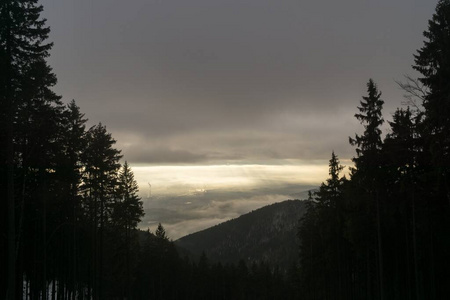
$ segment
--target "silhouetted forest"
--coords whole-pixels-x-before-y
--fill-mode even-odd
[[[197,262],[181,257],[161,226],[153,233],[140,231],[136,228],[144,213],[132,171],[128,163],[120,164],[121,151],[115,148],[115,141],[102,123],[87,129],[84,115],[74,101],[66,105],[52,90],[57,78],[46,60],[53,44],[47,42],[49,29],[40,15],[43,9],[36,0],[5,0],[0,2],[0,189],[1,196],[0,241],[1,265],[0,297],[8,299],[364,299],[448,299],[450,291],[450,0],[440,0],[424,34],[424,44],[415,54],[413,67],[421,76],[417,79],[409,77],[401,86],[408,94],[409,105],[394,112],[387,136],[382,135],[384,101],[375,82],[370,79],[355,116],[363,126],[363,134],[349,138],[356,151],[349,179],[340,175],[343,169],[334,151],[329,162],[329,177],[308,200],[308,210],[301,220],[298,235],[301,244],[298,263],[285,272],[262,263],[247,264],[243,261],[231,264],[210,263],[204,254]]]
[[[422,75],[417,80],[409,79],[401,85],[408,94],[410,106],[399,109],[394,113],[389,132],[383,140],[380,127],[383,123],[381,93],[371,79],[367,85],[367,96],[363,97],[355,117],[360,121],[364,129],[363,134],[350,139],[350,143],[356,147],[356,155],[353,159],[354,165],[348,179],[339,175],[342,168],[334,152],[329,163],[329,179],[321,185],[319,192],[310,196],[310,206],[298,231],[302,245],[300,250],[300,291],[303,299],[447,299],[450,293],[450,169],[450,1],[444,0],[439,2],[425,34],[426,39],[422,48],[417,51],[413,68]]]

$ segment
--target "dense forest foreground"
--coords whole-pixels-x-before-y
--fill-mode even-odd
[[[74,100],[66,105],[52,90],[57,78],[46,61],[52,46],[48,41],[49,29],[40,15],[43,9],[36,0],[1,0],[0,5],[0,245],[0,298],[5,299],[414,299],[449,299],[450,292],[450,0],[440,0],[424,34],[424,46],[415,52],[413,69],[419,74],[419,78],[408,77],[401,85],[406,92],[409,105],[398,109],[388,123],[390,130],[383,136],[382,94],[373,80],[367,82],[367,94],[362,97],[355,116],[363,126],[362,134],[349,139],[356,150],[349,178],[339,175],[343,169],[334,151],[329,162],[329,178],[307,200],[308,208],[300,222],[298,233],[300,243],[298,262],[286,271],[260,262],[211,263],[204,254],[199,260],[192,260],[179,254],[160,225],[155,233],[138,231],[137,227],[143,215],[142,201],[131,168],[127,163],[121,164],[122,154],[115,146],[115,141],[102,123],[86,129],[86,119]]]

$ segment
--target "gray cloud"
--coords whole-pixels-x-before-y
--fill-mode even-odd
[[[208,158],[206,155],[198,154],[183,150],[174,150],[161,148],[153,149],[143,148],[131,147],[127,149],[129,147],[122,147],[126,153],[128,158],[130,158],[130,162],[137,163],[167,164],[190,163],[190,164],[204,161]]]
[[[208,126],[184,133],[155,136],[151,133],[135,131],[121,131],[113,132],[118,142],[118,147],[122,149],[127,160],[134,163],[162,164],[179,163],[195,163],[246,162],[257,161],[261,163],[265,160],[305,158],[306,159],[328,159],[332,149],[344,157],[350,157],[353,153],[353,148],[347,144],[348,136],[354,134],[349,128],[358,128],[359,124],[353,117],[354,112],[326,113],[323,118],[319,118],[314,113],[301,117],[293,113],[286,112],[272,115],[259,119],[261,129],[243,126],[237,127],[222,125],[225,127]],[[343,113],[347,118],[342,118]]]
[[[422,46],[422,34],[438,0],[385,0],[371,1],[349,0],[334,1],[264,0],[70,0],[61,1],[41,0],[51,31],[50,38],[55,43],[49,62],[60,80],[55,89],[67,101],[75,99],[92,124],[102,122],[118,141],[117,147],[123,150],[124,158],[134,164],[168,165],[179,164],[281,164],[290,159],[327,161],[333,149],[343,160],[352,157],[355,151],[348,144],[348,137],[363,129],[353,117],[362,96],[366,94],[366,83],[370,77],[378,83],[386,103],[384,113],[386,120],[403,101],[403,93],[393,81],[402,79],[403,74],[412,74],[413,53]],[[290,188],[264,190],[261,184],[243,196],[229,191],[211,191],[205,195],[162,198],[149,205],[145,222],[164,221],[174,237],[235,216],[240,213],[288,196]],[[270,178],[259,178],[260,182],[276,185]]]
[[[404,73],[411,73],[412,55],[422,42],[422,33],[437,1],[362,1],[353,0],[320,2],[285,0],[281,1],[193,0],[149,1],[87,0],[57,1],[43,0],[44,12],[52,29],[51,38],[55,43],[50,62],[59,78],[57,89],[66,99],[76,99],[93,123],[104,122],[117,138],[123,139],[122,132],[131,132],[143,138],[134,145],[139,150],[127,150],[124,155],[134,161],[161,163],[209,161],[212,157],[265,158],[323,158],[333,147],[348,156],[347,135],[353,135],[358,125],[350,121],[365,90],[365,83],[372,76],[384,93],[387,117],[402,102],[402,94],[393,79],[401,79]],[[205,134],[201,141],[192,149],[192,142],[200,134]],[[241,136],[222,139],[227,135],[232,136],[244,131],[248,141]],[[293,118],[310,121],[287,124]],[[293,149],[298,146],[297,155]]]

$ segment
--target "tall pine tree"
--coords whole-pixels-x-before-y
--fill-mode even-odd
[[[417,51],[413,68],[421,74],[420,80],[428,90],[423,103],[425,109],[422,135],[424,142],[424,149],[425,157],[429,157],[426,167],[427,184],[429,191],[425,199],[427,204],[426,208],[428,221],[423,224],[429,231],[427,245],[429,272],[427,272],[429,291],[432,297],[439,297],[449,292],[448,288],[450,280],[449,272],[450,266],[446,258],[450,253],[450,196],[450,86],[449,82],[450,74],[450,0],[439,0],[436,10],[428,24],[428,29],[424,32],[425,40],[422,48]]]
[[[103,288],[105,282],[104,265],[104,253],[105,229],[110,219],[110,214],[113,204],[114,195],[118,185],[117,178],[117,173],[120,167],[119,161],[121,157],[120,151],[113,147],[116,142],[107,131],[104,125],[100,124],[90,128],[86,135],[87,146],[82,158],[84,166],[83,182],[82,189],[85,195],[84,203],[89,220],[91,231],[91,248],[90,271],[91,277],[89,281],[90,287],[88,290],[93,292],[93,299],[101,299],[105,297]]]
[[[343,186],[346,180],[345,177],[341,177],[340,174],[343,168],[333,150],[329,165],[329,177],[326,182],[322,183],[319,189],[314,195],[310,194],[309,205],[307,211],[304,216],[299,231],[299,236],[301,240],[300,253],[300,275],[302,280],[301,293],[305,299],[329,298],[340,299],[344,299],[343,279],[344,275],[343,268],[343,263],[344,259],[343,252],[343,221],[342,217],[343,209]]]
[[[355,138],[350,138],[350,144],[356,146],[356,151],[357,155],[353,160],[355,167],[352,171],[351,175],[352,183],[357,185],[359,189],[362,189],[362,193],[358,193],[356,201],[361,201],[359,213],[365,214],[366,219],[362,220],[367,232],[364,236],[357,238],[357,240],[365,240],[365,247],[366,273],[366,288],[368,300],[378,291],[381,299],[384,299],[384,287],[382,237],[381,210],[380,206],[382,205],[380,192],[381,188],[383,159],[381,153],[382,146],[381,131],[380,127],[384,121],[382,117],[382,109],[384,102],[381,98],[381,93],[371,78],[367,84],[367,89],[368,95],[363,97],[358,108],[359,112],[355,116],[363,125],[365,129],[363,135],[355,135]],[[374,265],[378,266],[375,271]]]
[[[7,205],[1,204],[7,212],[8,224],[2,228],[8,228],[7,264],[2,258],[8,274],[8,286],[7,299],[14,299],[16,292],[16,282],[21,283],[21,279],[16,278],[16,266],[19,241],[16,232],[17,220],[21,220],[21,215],[16,218],[18,212],[17,193],[15,186],[16,168],[21,156],[15,148],[16,127],[19,123],[18,118],[25,102],[32,102],[47,98],[50,102],[59,99],[48,89],[55,84],[56,80],[45,60],[48,55],[52,44],[45,42],[48,37],[49,28],[45,26],[45,19],[41,19],[42,6],[38,5],[36,0],[5,0],[0,2],[0,102],[1,138],[2,145],[5,145],[5,150],[1,152],[0,162],[2,199],[6,200]],[[6,293],[2,284],[2,294]]]
[[[114,244],[114,251],[112,260],[114,265],[113,278],[117,281],[115,285],[116,289],[120,287],[120,292],[123,297],[131,298],[132,270],[136,267],[137,257],[133,255],[133,249],[136,249],[138,244],[137,226],[144,214],[142,201],[138,194],[138,186],[133,173],[129,165],[126,160],[119,173],[118,178],[117,194],[113,203],[111,219],[113,230],[112,234],[115,239]]]

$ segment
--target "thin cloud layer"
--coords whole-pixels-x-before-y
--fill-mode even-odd
[[[332,148],[348,157],[347,137],[356,131],[358,125],[351,121],[369,78],[374,78],[383,92],[387,117],[402,102],[402,93],[393,81],[412,71],[413,54],[422,44],[422,33],[437,1],[359,1],[353,0],[320,2],[285,0],[281,1],[255,0],[243,1],[203,0],[183,1],[135,0],[131,1],[89,0],[55,1],[43,0],[44,12],[52,29],[51,38],[55,43],[50,62],[60,79],[56,90],[68,100],[75,98],[93,124],[102,121],[124,147],[130,134],[141,137],[124,154],[129,161],[147,163],[194,163],[232,157],[243,160],[280,158],[325,159]]]

